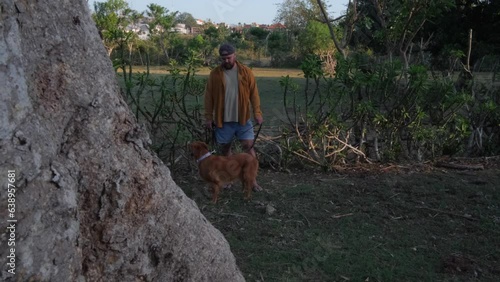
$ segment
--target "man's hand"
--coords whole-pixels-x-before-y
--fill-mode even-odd
[[[263,123],[263,117],[261,116],[257,116],[259,117],[255,117],[255,122],[258,126],[259,125]]]

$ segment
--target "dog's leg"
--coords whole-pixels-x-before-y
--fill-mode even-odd
[[[252,189],[253,183],[253,181],[251,180],[246,180],[243,182],[244,188],[244,199],[246,200],[250,200],[251,196]]]
[[[258,192],[263,191],[263,188],[259,185],[258,185],[256,180],[251,184],[253,185],[251,185],[254,191]]]
[[[218,200],[218,196],[220,191],[220,185],[218,184],[212,184],[212,193],[213,193],[212,197],[212,201],[215,205],[216,204]]]
[[[259,164],[256,158],[251,165],[254,167],[254,174],[252,174],[252,178],[253,178],[252,184],[250,189],[252,189],[257,192],[263,191],[263,189],[257,182],[257,177],[259,166]]]

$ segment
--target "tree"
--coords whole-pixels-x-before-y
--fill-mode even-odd
[[[432,22],[426,23],[425,28],[434,34],[434,38],[430,45],[430,49],[437,64],[441,68],[445,67],[450,54],[458,52],[464,54],[468,47],[469,30],[473,29],[473,47],[471,51],[471,62],[482,62],[482,58],[488,57],[492,58],[500,53],[500,1],[462,0],[454,0],[455,4],[445,16],[437,18]],[[496,63],[493,59],[490,63],[490,71]]]
[[[8,226],[15,226],[15,244],[0,249],[0,259],[3,269],[0,276],[3,281],[244,281],[226,240],[203,216],[195,205],[172,180],[169,170],[148,148],[148,134],[139,126],[122,98],[110,60],[105,51],[85,1],[63,1],[39,0],[29,4],[12,0],[3,0],[2,5],[2,22],[3,40],[0,40],[1,67],[0,78],[0,169],[5,185],[10,172],[9,183],[15,185],[16,193],[8,196],[7,187],[0,193],[2,218],[6,219],[9,211],[16,222],[0,221],[0,228],[6,232]],[[9,274],[7,262],[15,263],[15,275]],[[7,210],[8,198],[15,199],[15,209]]]
[[[267,31],[260,27],[251,27],[246,33],[246,39],[253,42],[253,51],[259,58],[262,51],[265,51],[267,40],[269,33],[269,31]]]
[[[125,31],[125,27],[129,24],[128,14],[131,12],[126,1],[122,0],[109,0],[106,2],[94,2],[94,11],[92,17],[98,29],[104,44],[108,52],[108,56],[110,56],[114,49],[130,38],[131,34]]]
[[[271,64],[274,66],[281,66],[282,62],[286,56],[290,51],[290,46],[288,43],[286,31],[274,31],[270,33],[268,38],[267,45],[268,50],[271,56]]]
[[[312,47],[301,44],[306,40],[309,44],[313,44],[319,46],[321,42],[314,43],[311,40],[315,37],[307,34],[313,30],[318,32],[321,25],[317,24],[313,24],[310,22],[319,22],[325,24],[325,28],[329,31],[330,37],[338,51],[345,57],[346,53],[345,50],[350,40],[358,14],[355,8],[356,0],[349,2],[347,14],[335,19],[331,19],[327,13],[324,2],[319,0],[287,0],[282,3],[278,11],[275,21],[283,22],[291,32],[290,34],[299,38],[299,43],[293,37],[288,40],[297,46],[295,47],[303,52]],[[340,29],[340,24],[337,22],[344,18],[343,24],[344,28]],[[344,31],[344,35],[339,35],[342,30]],[[313,29],[307,31],[306,28]]]
[[[320,21],[326,23],[330,32],[330,36],[333,41],[336,48],[345,59],[347,55],[346,49],[350,42],[354,27],[358,19],[359,15],[357,11],[357,0],[349,0],[348,7],[346,15],[340,17],[336,19],[331,19],[326,11],[324,3],[320,0],[316,0],[317,4],[319,8],[320,14]],[[338,21],[339,20],[345,18],[342,24],[343,26],[343,35],[340,41],[339,36],[335,33],[334,28],[332,22]]]
[[[205,42],[205,46],[203,50],[203,56],[205,59],[205,64],[211,64],[214,57],[219,55],[214,55],[214,51],[226,38],[229,34],[229,30],[223,25],[217,27],[211,23],[208,23],[203,33],[203,35]]]
[[[363,32],[363,36],[368,38],[369,45],[377,44],[384,49],[374,48],[390,58],[394,55],[400,56],[406,70],[409,66],[409,58],[413,44],[417,41],[426,41],[433,35],[422,28],[429,21],[437,18],[453,6],[453,0],[440,0],[404,1],[380,0],[359,0],[357,9],[362,10],[365,21],[357,23],[357,29],[361,32]]]
[[[144,16],[142,12],[139,12],[132,10],[129,15],[130,23],[134,25],[137,25],[140,21],[144,19]],[[133,34],[130,39],[127,43],[129,51],[129,60],[130,64],[132,60],[132,53],[134,46],[134,45],[138,45],[137,43],[139,39],[137,34],[133,32],[132,34]]]
[[[331,22],[333,21],[328,17],[322,0],[316,0],[322,12],[324,21],[328,24],[331,36],[337,48],[344,56],[348,55],[343,51],[350,41],[352,35],[357,38],[358,47],[364,40],[364,46],[371,48],[392,59],[393,55],[398,55],[404,64],[405,69],[408,69],[411,49],[416,41],[428,41],[432,34],[423,30],[424,25],[430,20],[435,19],[453,6],[453,0],[441,0],[437,1],[433,0],[411,1],[377,0],[357,0],[349,1],[347,14],[344,23],[345,39],[342,44],[335,34]]]
[[[299,36],[299,40],[301,48],[305,54],[318,54],[322,51],[334,49],[334,45],[329,32],[327,25],[316,21],[309,21],[304,31]]]
[[[304,29],[306,25],[310,20],[314,20],[319,14],[318,8],[313,1],[309,0],[285,0],[279,7],[274,21],[283,23],[286,27],[296,35],[302,30]]]
[[[169,50],[168,49],[170,46],[170,41],[174,36],[170,29],[174,26],[174,19],[178,12],[169,13],[169,10],[159,5],[155,4],[149,4],[146,13],[152,20],[149,24],[149,28],[151,39],[159,45],[168,61],[170,60]]]
[[[182,23],[189,27],[194,27],[198,25],[195,18],[189,13],[184,12],[177,15],[175,19],[175,23]]]

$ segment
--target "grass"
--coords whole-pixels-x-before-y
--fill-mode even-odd
[[[279,81],[281,78],[288,75],[296,83],[301,86],[305,85],[305,80],[303,77],[302,71],[298,69],[286,69],[264,68],[252,68],[255,76],[261,100],[261,108],[264,114],[266,125],[263,131],[272,134],[278,125],[287,120],[283,107],[283,91],[280,86]],[[150,69],[151,78],[157,80],[162,76],[170,74],[165,66],[151,66]],[[201,79],[207,79],[210,69],[206,67],[197,69],[197,77]],[[136,73],[146,72],[146,67],[134,66],[132,70]],[[120,85],[123,87],[123,81],[121,77],[121,72],[118,72],[119,80]]]
[[[254,281],[500,281],[500,171],[497,167],[478,172],[462,172],[430,170],[423,173],[414,168],[403,172],[364,171],[348,174],[326,174],[298,171],[291,173],[280,173],[272,171],[262,171],[258,181],[267,191],[253,194],[252,201],[244,201],[238,184],[231,190],[223,191],[218,205],[211,204],[204,190],[206,185],[192,173],[188,176],[179,174],[175,180],[199,206],[203,213],[226,237],[247,280]]]
[[[248,281],[500,281],[500,166],[498,162],[481,171],[459,171],[436,169],[430,165],[410,167],[394,166],[384,167],[355,167],[340,173],[321,173],[297,169],[287,173],[261,169],[258,180],[266,191],[253,194],[252,201],[244,201],[239,183],[233,189],[222,191],[218,205],[211,204],[205,183],[198,178],[196,169],[179,168],[171,172],[175,181],[198,205],[209,221],[224,234],[230,245],[239,266]],[[267,128],[285,118],[281,90],[278,81],[282,75],[289,75],[298,83],[305,83],[298,70],[278,70],[254,68]],[[209,73],[207,68],[198,73],[202,79]],[[155,76],[167,71],[151,69]]]
[[[253,67],[252,69],[256,77],[274,78],[283,76],[290,75],[290,77],[303,77],[301,70],[296,69],[292,69],[280,68],[281,69],[273,68],[265,68]],[[169,72],[165,66],[150,66],[150,73],[155,74],[168,74]],[[210,73],[210,69],[207,67],[197,68],[197,74],[202,76],[206,76]],[[134,72],[145,72],[146,68],[142,66],[134,66],[133,69]]]

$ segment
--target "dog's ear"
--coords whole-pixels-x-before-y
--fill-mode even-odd
[[[202,142],[200,145],[201,148],[208,150],[208,145],[206,143]]]
[[[196,143],[198,142],[194,142],[189,145],[190,148],[189,148],[191,152],[191,155],[196,157],[197,156],[199,155],[199,144]]]
[[[199,154],[203,149],[204,148],[209,148],[207,147],[206,147],[205,143],[198,141],[194,141],[196,142],[191,143],[191,149],[195,154]]]

